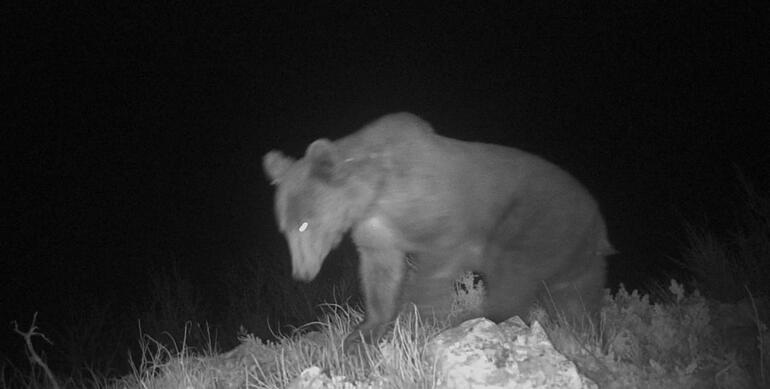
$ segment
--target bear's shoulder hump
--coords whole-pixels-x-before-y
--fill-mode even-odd
[[[369,123],[363,128],[364,132],[381,133],[386,133],[392,135],[397,134],[403,136],[417,136],[435,133],[432,126],[426,121],[414,114],[407,112],[399,112],[385,115]]]

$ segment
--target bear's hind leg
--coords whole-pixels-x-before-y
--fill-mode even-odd
[[[553,318],[554,314],[561,315],[575,325],[598,324],[599,314],[604,291],[605,277],[605,267],[603,258],[594,262],[591,267],[586,268],[578,276],[572,276],[569,280],[552,281],[541,287],[539,300]]]
[[[376,342],[383,335],[398,313],[398,304],[406,268],[404,252],[393,249],[383,249],[363,248],[359,247],[360,259],[360,269],[361,285],[364,296],[366,313],[365,320],[357,326],[355,330],[346,338],[344,347],[346,351],[362,340],[371,344]]]
[[[443,275],[432,275],[427,272],[418,270],[413,274],[411,274],[404,289],[403,301],[408,304],[411,303],[415,304],[420,314],[421,319],[426,322],[441,322],[448,318],[451,311],[454,294],[452,288],[457,277],[450,273]],[[411,309],[411,305],[407,305],[405,309]]]
[[[509,266],[504,268],[502,266],[495,269],[487,269],[483,274],[486,284],[487,291],[484,312],[486,318],[498,323],[516,315],[527,321],[530,310],[536,301],[538,286],[538,281],[533,279],[527,272]]]

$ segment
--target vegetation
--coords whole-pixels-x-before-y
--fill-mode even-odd
[[[108,309],[92,309],[81,327],[45,328],[35,315],[29,325],[18,323],[14,328],[29,361],[29,366],[0,362],[0,388],[149,388],[234,387],[284,388],[310,366],[321,367],[331,375],[362,383],[382,378],[388,387],[433,387],[437,373],[425,358],[423,345],[443,327],[423,324],[414,313],[402,314],[386,341],[352,357],[342,353],[340,344],[363,314],[346,303],[322,304],[349,294],[352,287],[319,291],[318,286],[296,284],[284,289],[266,288],[272,275],[262,269],[239,269],[228,277],[230,304],[218,313],[230,326],[207,327],[206,307],[192,283],[177,267],[152,279],[155,291],[151,299],[134,305],[121,317],[133,316],[139,332],[137,345],[131,346],[119,339],[129,331],[111,325],[105,316]],[[592,379],[606,387],[673,388],[712,387],[717,388],[770,387],[770,336],[768,331],[770,286],[770,197],[746,188],[746,205],[733,229],[721,235],[688,225],[688,244],[680,261],[695,277],[687,287],[671,279],[658,286],[665,292],[651,296],[621,287],[614,295],[607,294],[599,323],[579,328],[556,318],[550,318],[541,310],[533,310],[531,317],[543,323],[554,345]],[[484,289],[469,275],[458,289],[458,310],[472,310],[479,302]],[[281,324],[307,322],[303,327],[289,329]],[[125,361],[123,367],[115,367],[119,359]],[[262,317],[253,316],[258,312],[267,313]],[[51,333],[52,346],[46,334]]]

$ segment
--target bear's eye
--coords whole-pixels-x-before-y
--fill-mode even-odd
[[[309,225],[309,223],[307,222],[302,222],[298,229],[300,233],[306,231]]]

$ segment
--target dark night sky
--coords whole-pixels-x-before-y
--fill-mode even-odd
[[[52,311],[63,296],[97,294],[124,301],[149,293],[143,280],[149,263],[179,259],[200,281],[200,289],[225,266],[274,253],[272,260],[287,261],[285,243],[276,230],[272,213],[272,189],[261,172],[261,156],[274,147],[299,157],[309,142],[320,137],[338,138],[383,113],[405,110],[424,116],[443,134],[458,138],[504,144],[541,154],[576,175],[600,199],[613,243],[623,254],[614,258],[612,280],[639,284],[639,275],[666,269],[666,254],[676,256],[684,219],[719,227],[731,214],[731,202],[739,200],[735,169],[736,165],[761,189],[770,185],[769,6],[754,4],[707,5],[703,1],[617,2],[581,7],[537,1],[534,5],[495,6],[478,3],[466,8],[410,7],[395,11],[380,7],[270,8],[253,1],[247,6],[173,4],[169,5],[28,5],[5,13],[2,56],[3,238],[2,311],[12,319],[27,321],[32,310]]]

